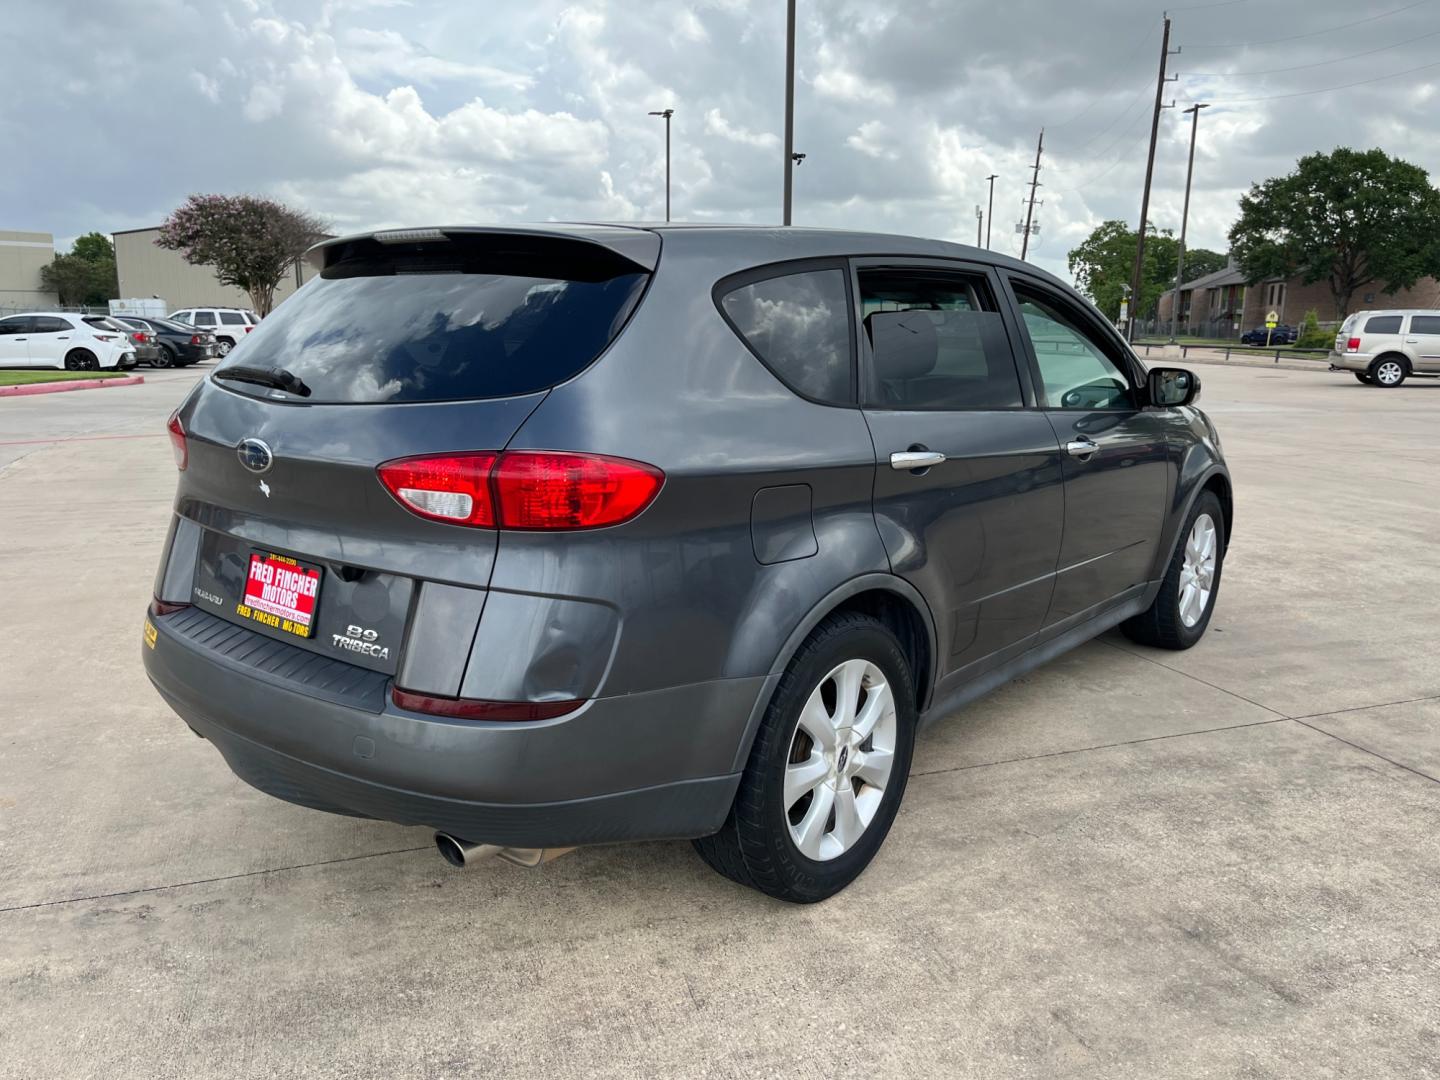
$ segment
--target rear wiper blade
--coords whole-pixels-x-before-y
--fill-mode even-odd
[[[303,397],[309,397],[312,391],[300,378],[287,370],[280,368],[262,368],[242,365],[222,368],[214,372],[213,377],[217,379],[227,379],[271,387]]]

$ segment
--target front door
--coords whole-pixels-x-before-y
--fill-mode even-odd
[[[1032,373],[1044,411],[1064,452],[1065,526],[1054,592],[1046,622],[1047,627],[1104,608],[1150,580],[1154,572],[1169,485],[1169,463],[1164,415],[1142,408],[1143,369],[1117,333],[1059,290],[1036,280],[1014,275],[1009,280],[1025,337]]]
[[[1062,468],[1056,434],[1042,412],[1030,407],[1031,391],[997,301],[997,281],[985,267],[865,260],[855,262],[855,286],[861,307],[862,406],[877,451],[874,512],[893,570],[919,589],[934,615],[940,647],[937,675],[943,679],[1037,633],[1049,605],[1061,539],[1063,508]]]
[[[0,320],[0,368],[11,367],[24,367],[28,362],[28,328],[32,320],[31,316],[11,316]]]
[[[1410,325],[1404,341],[1412,348],[1415,359],[1415,371],[1440,372],[1440,315],[1412,315],[1410,319]]]

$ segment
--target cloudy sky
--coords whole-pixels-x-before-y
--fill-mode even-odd
[[[674,212],[677,219],[770,222],[780,219],[784,0],[106,0],[103,20],[92,0],[9,0],[5,36],[12,44],[0,69],[0,228],[47,230],[63,242],[81,232],[154,225],[189,192],[266,192],[320,213],[339,230],[435,222],[663,217],[663,123],[646,112],[674,107]],[[800,0],[796,148],[809,156],[796,173],[796,224],[850,226],[972,241],[987,174],[996,173],[994,246],[1018,252],[1016,228],[1039,127],[1047,128],[1037,262],[1063,274],[1066,253],[1101,219],[1137,217],[1163,6],[1134,0],[970,2],[966,0]],[[1440,173],[1440,0],[1232,0],[1171,8],[1175,109],[1163,112],[1151,220],[1162,228],[1179,226],[1190,102],[1214,102],[1202,116],[1190,242],[1220,250],[1239,195],[1251,182],[1288,170],[1300,154],[1337,145],[1377,146]]]

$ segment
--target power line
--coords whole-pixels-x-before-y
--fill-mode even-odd
[[[1363,57],[1387,51],[1440,35],[1440,29],[1385,46],[1337,58],[1283,68],[1243,72],[1186,72],[1186,78],[1229,78],[1250,77],[1284,73],[1319,67],[1329,67]]]
[[[1311,37],[1383,19],[1415,8],[1431,2],[1431,0],[1416,0],[1410,4],[1375,15],[1314,31],[1272,39],[1210,44],[1186,44],[1193,50],[1198,49],[1247,48],[1252,46],[1278,43]]]
[[[1109,123],[1097,131],[1087,139],[1068,152],[1072,154],[1077,154],[1110,130],[1123,118],[1141,101],[1143,96],[1151,87],[1151,81],[1147,78],[1119,113],[1115,115]]]
[[[1140,41],[1116,66],[1117,74],[1098,94],[1092,95],[1089,102],[1081,111],[1070,118],[1058,124],[1050,125],[1052,130],[1069,126],[1088,114],[1095,105],[1117,85],[1124,75],[1123,69],[1125,64],[1143,49],[1155,32],[1156,28],[1153,24],[1150,29]]]
[[[1241,3],[1248,2],[1248,0],[1218,0],[1218,2],[1182,6],[1170,8],[1169,11],[1173,13],[1198,10],[1204,10],[1221,7],[1232,6]]]
[[[1374,83],[1406,75],[1440,66],[1440,60],[1413,68],[1395,72],[1373,78],[1348,83],[1302,91],[1263,96],[1246,99],[1236,99],[1214,102],[1218,106],[1239,105],[1320,94]]]

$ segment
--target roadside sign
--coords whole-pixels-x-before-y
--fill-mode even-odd
[[[1272,310],[1266,315],[1266,328],[1273,329],[1278,326],[1278,313]]]

